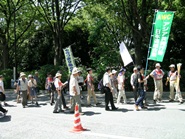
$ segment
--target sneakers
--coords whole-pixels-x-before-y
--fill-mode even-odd
[[[141,107],[141,109],[145,110],[149,109],[145,106]]]
[[[55,111],[54,109],[53,113],[59,113],[59,111]]]
[[[138,111],[139,111],[138,105],[135,104],[134,107],[135,105],[135,110]]]

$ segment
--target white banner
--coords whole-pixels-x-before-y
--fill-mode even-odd
[[[64,49],[63,50],[65,55],[66,63],[68,67],[69,71],[69,73],[72,73],[73,68],[76,67],[74,60],[73,54],[71,48],[71,46],[68,47]]]
[[[120,47],[120,54],[122,58],[124,65],[125,66],[132,62],[133,62],[133,61],[124,43],[125,42],[121,42],[119,49]]]

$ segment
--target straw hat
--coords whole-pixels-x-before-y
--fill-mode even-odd
[[[21,72],[20,75],[20,77],[25,76],[27,75],[23,72]]]
[[[58,77],[63,75],[59,73],[58,73],[56,73],[55,77],[57,78]]]
[[[77,67],[74,67],[72,71],[72,73],[73,75],[79,73],[79,71]]]

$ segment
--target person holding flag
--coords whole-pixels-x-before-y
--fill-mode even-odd
[[[155,67],[157,68],[153,70],[146,78],[147,80],[150,76],[152,77],[154,81],[155,89],[153,99],[155,105],[156,103],[156,101],[161,102],[163,91],[163,84],[162,80],[163,80],[164,73],[162,69],[160,69],[161,67],[162,66],[158,63],[156,63]]]
[[[168,74],[168,76],[166,81],[166,85],[167,87],[169,81],[170,83],[170,98],[169,102],[173,102],[174,101],[174,97],[175,98],[177,98],[181,104],[183,103],[183,99],[178,85],[177,86],[177,81],[178,73],[175,69],[175,65],[173,64],[172,64],[169,66],[170,70]],[[175,97],[174,96],[174,89],[175,89],[177,93],[176,92],[176,97]]]

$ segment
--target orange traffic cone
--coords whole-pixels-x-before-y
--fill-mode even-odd
[[[75,111],[74,118],[75,116],[74,123],[74,129],[73,127],[72,131],[75,132],[85,131],[86,129],[83,128],[81,124],[80,116],[78,104],[77,103],[75,107]]]

